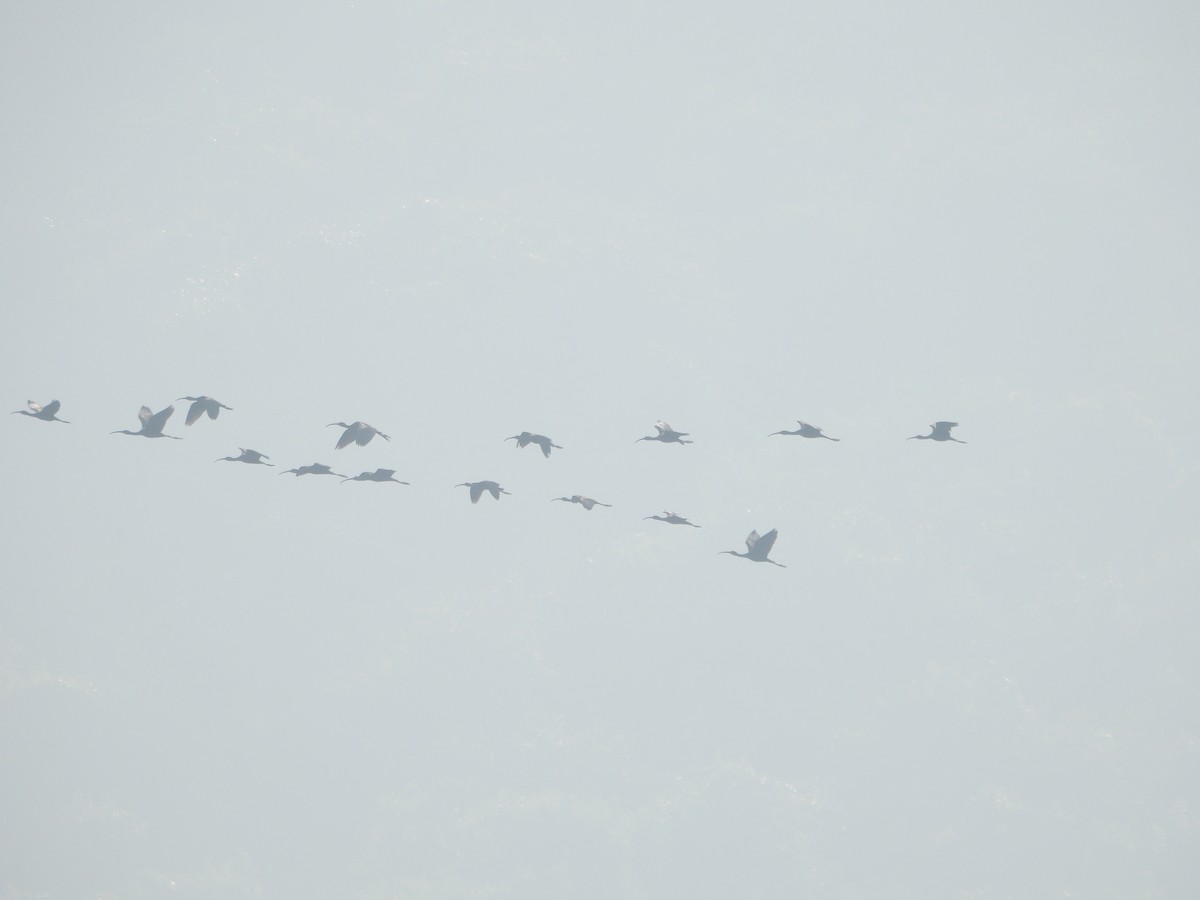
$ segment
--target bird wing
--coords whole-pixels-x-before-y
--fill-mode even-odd
[[[549,457],[551,453],[552,442],[547,438],[543,436],[539,436],[536,440],[540,447],[545,457]]]
[[[218,417],[220,409],[224,406],[214,399],[206,397],[205,400],[205,410],[209,418],[214,420]]]
[[[753,530],[747,537],[745,542],[749,553],[753,553],[755,545],[761,538],[756,530]]]
[[[339,439],[336,445],[335,449],[342,449],[354,441],[356,436],[354,426],[348,426]]]
[[[54,417],[60,408],[61,404],[58,400],[53,400],[44,406],[40,407],[40,411],[50,417]]]
[[[660,436],[670,432],[673,430],[669,424],[661,420],[656,423],[655,427]]]
[[[470,497],[472,504],[477,503],[482,495],[485,485],[482,483],[472,483],[469,485],[470,491]]]
[[[581,497],[575,501],[581,504],[585,509],[590,511],[596,503],[596,501],[590,498]]]
[[[192,403],[189,408],[185,421],[185,425],[190,426],[202,416],[205,411],[205,406],[207,398],[200,398]]]
[[[499,484],[494,482],[490,482],[485,485],[487,490],[491,493],[494,499],[498,500],[500,495],[501,488]]]
[[[352,427],[354,430],[354,440],[360,446],[365,446],[374,436],[376,432],[374,428],[363,423],[356,423]]]
[[[174,406],[171,405],[153,414],[147,419],[143,418],[146,427],[152,430],[156,430],[160,432],[174,412]],[[150,411],[146,406],[141,409],[146,412]]]
[[[758,538],[754,545],[754,549],[761,553],[761,558],[765,559],[769,554],[777,538],[778,534],[777,529],[773,529]]]
[[[138,415],[140,421],[145,425],[151,418],[154,414],[152,410],[144,404],[140,409]]]
[[[389,479],[395,474],[395,470],[379,468],[375,471],[375,475],[383,479]]]

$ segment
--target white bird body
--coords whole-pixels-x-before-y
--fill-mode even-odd
[[[39,404],[31,400],[27,401],[27,405],[28,409],[15,411],[11,414],[20,414],[46,421],[55,421],[70,425],[69,421],[57,418],[56,414],[61,407],[60,401],[56,399],[44,405]]]
[[[680,516],[672,511],[664,510],[662,516],[658,515],[643,517],[644,520],[656,520],[675,525],[686,525],[696,528],[702,527],[690,522],[687,518]]]
[[[545,457],[551,456],[551,448],[562,449],[560,445],[554,444],[551,439],[543,435],[525,431],[517,435],[511,436],[505,440],[517,440],[516,448],[520,449],[532,443],[537,444],[541,449]]]
[[[215,461],[230,461],[262,465],[273,466],[274,464],[264,461],[270,458],[270,457],[255,450],[246,448],[239,448],[240,455],[236,457],[228,456]]]
[[[967,443],[951,436],[950,430],[958,426],[958,422],[942,421],[938,421],[931,425],[931,433],[927,435],[916,435],[907,439],[933,440],[939,442],[951,441],[961,443]]]
[[[833,441],[840,441],[840,439],[831,437],[825,434],[822,429],[798,419],[797,421],[801,428],[791,431],[783,430],[772,433],[768,436],[780,435],[797,436],[813,439],[818,438],[822,438]]]
[[[659,420],[655,426],[657,434],[653,436],[645,436],[634,442],[647,441],[656,441],[664,443],[690,444],[695,442],[682,439],[691,433],[675,431],[666,421]]]
[[[390,437],[367,423],[361,421],[357,421],[349,424],[342,422],[331,423],[325,427],[339,426],[345,429],[338,441],[335,449],[341,449],[353,442],[360,446],[364,446],[368,443],[377,435],[390,442]]]
[[[583,506],[585,510],[590,511],[594,506],[611,507],[611,504],[603,503],[592,498],[580,495],[573,495],[570,497],[563,497],[555,498],[550,502],[559,501],[563,501],[578,504]]]
[[[120,430],[111,432],[150,438],[158,438],[163,437],[180,440],[183,438],[163,434],[163,429],[174,412],[174,406],[171,405],[155,413],[148,407],[144,405],[139,409],[139,419],[142,425],[139,431]]]
[[[719,554],[729,554],[749,559],[756,562],[767,562],[780,567],[786,566],[769,559],[768,556],[778,536],[778,529],[773,529],[761,536],[755,529],[746,538],[747,553],[743,553],[736,551],[720,551]]]
[[[343,478],[343,484],[347,481],[363,481],[384,482],[389,481],[401,484],[408,485],[409,483],[394,478],[395,470],[383,468],[379,468],[373,472],[363,472],[356,476]]]
[[[489,492],[495,500],[499,500],[501,494],[508,494],[511,493],[501,487],[497,482],[488,480],[470,483],[462,483],[455,486],[467,486],[470,490],[470,499],[473,504],[477,504],[485,491]]]
[[[185,426],[191,426],[205,414],[211,419],[216,419],[221,409],[232,411],[232,408],[210,397],[202,395],[198,397],[189,396],[177,398],[177,400],[185,400],[192,401],[185,419]]]

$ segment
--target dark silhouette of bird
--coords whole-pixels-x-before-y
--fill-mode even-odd
[[[780,435],[799,436],[806,438],[823,438],[834,441],[840,441],[840,439],[831,437],[823,433],[822,429],[800,420],[796,420],[801,427],[797,430],[791,431],[783,430],[772,433],[768,436]]]
[[[293,474],[297,477],[304,475],[333,475],[342,478],[347,477],[332,471],[330,466],[318,463],[284,471],[278,475]]]
[[[163,428],[175,410],[173,404],[155,413],[148,407],[143,405],[139,411],[139,418],[142,423],[141,429],[137,431],[122,430],[110,432],[114,434],[120,433],[128,435],[141,436],[149,438],[157,438],[164,437],[174,439],[183,439],[175,436],[163,434]]]
[[[492,481],[479,481],[481,482],[463,483],[455,486],[467,486],[470,490],[470,499],[473,504],[478,502],[484,491],[489,492],[498,501],[501,494],[511,494],[496,482]]]
[[[258,464],[270,466],[275,465],[264,461],[270,458],[266,455],[254,450],[245,448],[239,448],[241,454],[236,457],[228,456],[215,461],[230,461],[241,462],[249,464]]]
[[[330,423],[327,427],[339,426],[345,429],[336,445],[336,449],[341,449],[353,442],[360,446],[364,446],[371,441],[374,436],[378,435],[384,439],[390,441],[390,437],[367,423],[360,421],[348,424],[343,422]]]
[[[747,552],[743,553],[736,551],[720,551],[718,555],[729,554],[749,559],[756,562],[767,562],[783,568],[787,566],[768,559],[768,555],[777,539],[778,533],[775,528],[763,535],[759,535],[756,531],[752,531],[746,539]]]
[[[590,511],[594,506],[611,507],[611,504],[607,504],[581,495],[573,495],[569,497],[554,498],[551,502],[558,501],[565,501],[582,505],[586,510]]]
[[[931,424],[931,433],[927,435],[916,435],[907,439],[912,439],[931,440],[940,442],[949,441],[963,443],[967,443],[951,436],[950,432],[953,428],[958,426],[958,422],[941,421]]]
[[[546,436],[525,431],[520,434],[505,439],[508,440],[517,440],[516,448],[519,449],[524,447],[531,443],[539,445],[545,457],[551,456],[551,448],[562,449],[560,445],[555,444]]]
[[[401,484],[407,485],[410,483],[397,480],[393,477],[395,470],[380,468],[372,472],[363,472],[356,476],[350,477],[343,477],[343,484],[347,481],[366,481],[381,482],[390,481]]]
[[[46,404],[42,405],[30,400],[27,404],[28,409],[14,411],[12,414],[21,414],[45,421],[57,421],[66,424],[70,424],[68,421],[57,418],[56,414],[61,406],[60,401],[53,400]]]
[[[212,398],[205,396],[194,397],[189,396],[177,398],[177,402],[181,400],[192,401],[185,419],[185,425],[190,426],[205,414],[211,419],[216,419],[221,409],[232,411],[232,408]]]
[[[702,527],[690,522],[689,520],[670,511],[664,510],[664,514],[660,516],[659,515],[644,517],[644,520],[652,519],[668,523],[674,525],[686,525],[696,528]]]
[[[689,435],[690,433],[674,431],[670,425],[661,420],[656,423],[655,427],[658,433],[654,436],[645,436],[638,439],[634,442],[647,441],[658,441],[664,443],[671,443],[688,444],[695,442],[682,439]]]

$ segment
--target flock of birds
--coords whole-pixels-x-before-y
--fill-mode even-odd
[[[122,429],[110,433],[155,438],[183,439],[175,435],[164,434],[164,429],[176,409],[173,404],[156,412],[142,405],[138,415],[141,426],[137,431]],[[314,463],[278,473],[299,477],[305,475],[332,475],[345,481],[361,481],[407,483],[394,478],[395,470],[382,468],[352,476],[341,475],[325,464]],[[776,528],[762,534],[752,531],[746,539],[746,553],[729,550],[719,552],[782,567],[787,566],[768,558],[779,534]],[[340,450],[352,444],[364,447],[377,436],[390,441],[390,436],[362,421],[347,423],[338,421],[325,426],[343,428],[334,449]],[[185,426],[191,426],[206,415],[215,420],[222,410],[233,409],[209,396],[176,398],[191,402],[185,420]],[[56,416],[62,406],[57,399],[43,405],[29,400],[26,408],[12,412],[49,422],[71,423]],[[662,443],[691,444],[690,433],[677,431],[663,420],[655,424],[656,434],[640,437],[634,442],[655,441]],[[469,488],[470,501],[475,505],[486,492],[497,500],[510,493],[495,481],[486,480],[455,485]],[[546,458],[560,446],[544,435],[524,431],[505,440],[515,440],[517,450],[532,444],[539,447]],[[950,435],[957,422],[939,421],[932,424],[930,433],[914,435],[908,439],[966,443]],[[781,435],[840,441],[826,434],[818,427],[797,419],[798,429],[773,432],[767,436]],[[253,449],[239,447],[240,455],[223,457],[216,460],[271,466],[270,457]],[[665,509],[662,515],[647,516],[643,519],[700,528],[686,518]],[[581,505],[588,512],[596,506],[612,506],[581,494],[552,499]]]

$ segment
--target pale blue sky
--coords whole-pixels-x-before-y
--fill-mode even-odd
[[[0,105],[5,121],[0,381],[12,410],[58,397],[67,426],[5,415],[3,549],[8,588],[0,606],[1,896],[520,897],[1181,897],[1195,891],[1197,462],[1200,428],[1188,413],[1197,375],[1197,18],[1189,4],[1009,4],[983,12],[939,4],[716,7],[429,3],[223,4],[189,12],[129,2],[90,10],[37,4],[1,14]],[[181,403],[163,442],[108,434],[185,394],[213,395],[234,409],[185,429]],[[320,460],[347,474],[387,466],[411,487],[275,475]],[[716,554],[775,526],[780,569]],[[332,422],[359,418],[393,438],[335,452]],[[696,440],[687,448],[635,442],[661,417]],[[956,420],[965,446],[904,440],[939,419]],[[457,482],[498,479],[513,495],[472,506]],[[800,418],[821,425],[841,443],[766,436]],[[549,459],[503,439],[528,429],[564,447]],[[269,454],[276,469],[213,462],[241,446]],[[698,531],[642,520],[666,508],[692,518]],[[549,499],[578,492],[614,505],[589,511]]]

